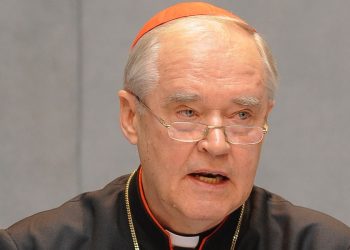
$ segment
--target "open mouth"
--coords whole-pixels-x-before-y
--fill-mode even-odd
[[[219,184],[223,183],[229,179],[225,176],[219,174],[207,173],[193,173],[189,175],[196,179],[202,182],[209,184]]]

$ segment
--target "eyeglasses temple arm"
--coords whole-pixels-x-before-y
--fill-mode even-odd
[[[140,99],[140,97],[133,93],[132,93],[136,98],[139,103],[140,103],[153,115],[164,127],[169,128],[170,126],[170,125],[166,123],[163,119],[154,114],[152,110]]]
[[[263,127],[263,133],[266,134],[267,134],[267,133],[269,129],[269,127],[267,123],[265,123],[265,125]]]

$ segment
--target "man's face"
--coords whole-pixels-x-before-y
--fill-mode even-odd
[[[253,145],[232,145],[227,142],[222,129],[211,129],[205,139],[198,142],[179,142],[168,137],[167,130],[146,110],[139,118],[137,143],[143,171],[143,186],[148,205],[159,221],[166,227],[182,233],[197,233],[214,226],[245,202],[251,192],[260,155],[261,143]],[[159,116],[167,122],[182,121],[198,122],[218,126],[233,124],[262,127],[265,123],[272,105],[267,96],[266,88],[263,82],[264,78],[262,62],[255,44],[243,31],[238,30],[230,39],[216,39],[215,35],[198,43],[192,42],[190,38],[165,38],[160,52],[159,64],[160,82],[143,101]]]

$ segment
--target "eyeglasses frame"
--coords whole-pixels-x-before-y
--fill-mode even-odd
[[[130,93],[136,98],[138,102],[144,106],[158,121],[163,126],[168,129],[171,127],[171,124],[167,123],[164,119],[155,114],[151,108],[143,102],[139,96],[129,91],[128,92]],[[227,127],[227,125],[222,126],[208,125],[203,123],[197,122],[196,123],[207,126],[203,134],[203,138],[202,138],[198,140],[188,141],[189,142],[197,142],[207,137],[208,134],[210,129],[223,129],[226,139],[227,139],[227,136],[225,131],[225,127]],[[258,142],[244,144],[238,143],[233,143],[227,140],[225,140],[229,143],[233,145],[252,145],[257,144],[261,142],[264,136],[268,132],[269,128],[269,127],[266,121],[264,125],[264,126],[258,128],[261,128],[263,133],[261,140],[257,141]],[[171,139],[183,142],[187,142],[186,141],[180,140],[175,139],[169,136]],[[246,126],[237,125],[237,126],[246,127]]]

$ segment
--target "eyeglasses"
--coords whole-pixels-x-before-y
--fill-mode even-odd
[[[264,127],[252,126],[231,125],[223,126],[215,126],[203,124],[204,123],[195,122],[177,121],[169,123],[165,122],[165,120],[156,115],[138,96],[134,94],[139,103],[140,103],[158,120],[160,124],[167,128],[168,136],[172,139],[182,142],[196,142],[206,138],[208,134],[210,129],[223,129],[227,141],[231,144],[236,144],[245,145],[256,144],[262,141],[263,137],[268,131],[268,126],[266,123]]]

